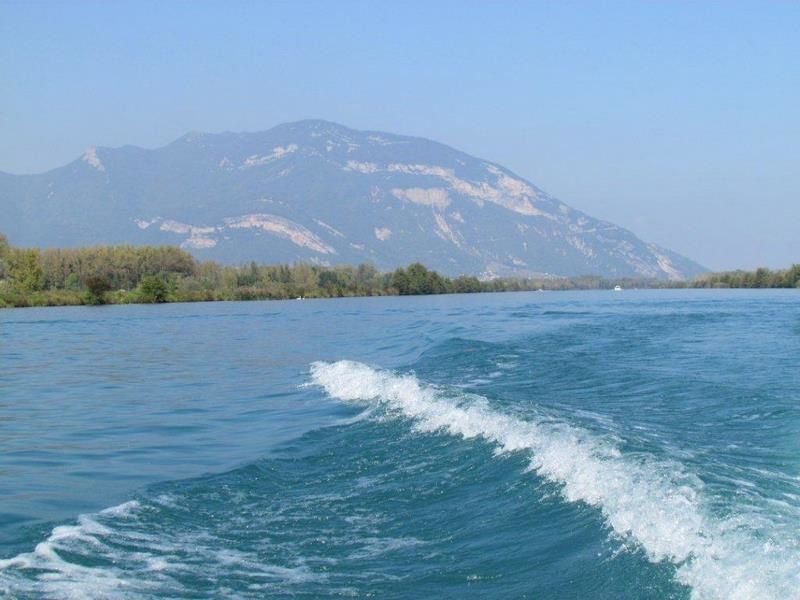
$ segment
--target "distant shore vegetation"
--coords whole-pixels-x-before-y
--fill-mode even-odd
[[[670,282],[635,279],[609,279],[592,276],[561,278],[500,278],[482,281],[473,276],[446,277],[417,263],[389,272],[380,272],[370,264],[354,266],[322,266],[303,263],[294,264],[225,266],[215,262],[199,261],[187,252],[172,246],[105,246],[59,249],[16,248],[10,245],[4,235],[0,234],[0,308],[9,307],[249,300],[464,293],[547,290],[612,289],[616,286],[647,288],[800,288],[800,265],[777,271],[765,269],[706,274],[688,282]]]

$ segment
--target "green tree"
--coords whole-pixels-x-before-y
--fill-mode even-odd
[[[77,273],[71,272],[66,277],[64,280],[63,288],[71,291],[75,291],[80,290],[82,285],[81,280]]]
[[[796,287],[800,288],[800,264],[794,264],[789,270],[787,275],[788,283],[788,287]]]
[[[167,301],[168,288],[167,284],[161,277],[154,275],[149,275],[142,278],[138,287],[138,294],[141,301],[149,303],[161,303]]]
[[[452,281],[452,290],[456,293],[474,293],[484,291],[480,281],[476,277],[464,276],[463,275],[456,278]]]
[[[302,263],[294,265],[291,269],[291,279],[294,286],[294,293],[300,296],[312,296],[318,285],[318,276],[316,270],[309,265]]]
[[[770,279],[770,271],[765,268],[758,268],[755,273],[753,277],[752,283],[752,287],[761,288],[769,287]]]
[[[428,294],[432,292],[429,288],[428,271],[426,267],[420,263],[413,263],[407,268],[407,272],[409,284],[409,294]]]
[[[13,285],[19,290],[23,292],[31,292],[40,290],[42,288],[43,274],[39,259],[39,252],[34,249],[15,249],[10,253],[9,268],[9,277]]]
[[[98,304],[105,304],[105,294],[111,290],[111,285],[107,278],[95,275],[90,275],[84,279],[84,284],[86,288],[85,300],[87,304],[97,305]]]
[[[252,261],[247,269],[243,269],[239,271],[237,281],[239,287],[246,286],[253,286],[259,281],[259,270],[255,261]]]
[[[337,272],[327,270],[320,273],[318,277],[318,282],[319,286],[323,291],[325,296],[330,297],[342,296],[343,292],[342,288],[343,284]]]
[[[412,293],[410,290],[410,283],[408,275],[403,268],[397,268],[394,272],[391,279],[391,286],[401,295],[406,295]]]
[[[0,280],[5,279],[8,275],[8,267],[7,258],[10,252],[10,245],[8,244],[6,236],[0,232]]]
[[[447,292],[448,282],[440,275],[434,271],[430,271],[423,265],[417,262],[412,264],[407,268],[406,272],[408,280],[408,288],[406,293],[411,294],[439,294]]]

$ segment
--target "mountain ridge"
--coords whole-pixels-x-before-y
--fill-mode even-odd
[[[91,147],[74,161],[41,174],[19,175],[0,173],[0,227],[16,245],[71,246],[104,243],[177,243],[197,256],[232,263],[253,260],[264,262],[308,261],[323,264],[371,262],[384,270],[418,260],[449,275],[468,274],[489,278],[497,276],[571,276],[588,274],[676,279],[692,277],[705,269],[677,253],[642,241],[630,231],[572,208],[495,162],[477,158],[442,143],[423,138],[370,130],[360,131],[318,118],[281,124],[259,132],[190,132],[159,148],[148,149],[137,146]]]

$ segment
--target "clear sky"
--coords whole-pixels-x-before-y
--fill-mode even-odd
[[[574,207],[629,228],[643,238],[672,248],[714,269],[764,266],[781,267],[800,261],[800,2],[658,2],[374,1],[282,2],[0,1],[0,170],[15,173],[41,172],[72,160],[90,145],[159,147],[188,131],[261,130],[293,119],[324,118],[350,126],[428,137],[502,164]]]

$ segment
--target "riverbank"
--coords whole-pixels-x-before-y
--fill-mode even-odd
[[[596,276],[566,277],[495,278],[485,279],[464,275],[450,278],[417,263],[389,272],[379,272],[372,264],[328,266],[301,263],[293,264],[228,266],[209,261],[201,262],[180,248],[168,246],[105,246],[63,249],[24,249],[10,246],[0,233],[0,308],[15,307],[262,300],[467,293],[549,290],[596,290],[620,288],[731,288],[800,287],[800,264],[781,271],[759,270],[704,274],[689,282],[634,278],[609,279]]]

